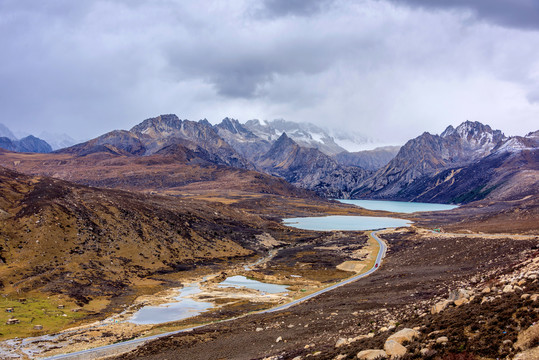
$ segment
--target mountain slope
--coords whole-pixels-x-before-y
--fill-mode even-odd
[[[0,285],[6,292],[38,290],[54,293],[64,293],[84,304],[96,296],[117,295],[141,278],[158,273],[172,272],[191,267],[195,264],[250,255],[259,246],[255,236],[268,227],[267,223],[258,217],[219,204],[126,192],[122,191],[97,189],[49,178],[27,176],[0,167],[0,236],[3,240],[0,250]]]
[[[256,161],[257,158],[268,151],[271,146],[271,141],[261,138],[248,129],[237,120],[228,118],[224,118],[222,122],[214,126],[214,128],[221,137],[229,144],[241,155],[245,158],[251,161]]]
[[[392,161],[354,191],[353,197],[386,198],[399,200],[451,203],[466,203],[486,198],[501,200],[525,197],[535,192],[539,185],[539,137],[537,132],[531,133],[524,137],[519,136],[507,138],[498,130],[493,131],[490,127],[479,123],[465,122],[455,129],[450,126],[439,136],[426,133],[415,139],[409,141]]]
[[[342,165],[349,166],[357,166],[368,170],[375,171],[387,165],[397,154],[400,149],[400,146],[388,146],[384,147],[379,147],[372,150],[368,150],[356,152],[343,152],[336,155],[335,156],[336,161]]]
[[[215,163],[246,169],[252,168],[251,164],[238,154],[227,142],[223,140],[206,120],[197,121],[181,120],[175,115],[162,115],[157,117],[145,120],[128,131],[124,130],[116,130],[86,142],[59,151],[59,153],[67,153],[79,156],[85,156],[89,154],[100,152],[108,152],[120,155],[133,155],[137,156],[150,155],[169,145],[180,144],[194,150],[199,147],[214,155]]]
[[[402,194],[403,189],[411,185],[416,179],[434,174],[439,171],[458,166],[464,166],[489,154],[503,143],[506,139],[502,133],[478,122],[466,122],[460,124],[456,129],[450,126],[440,135],[433,135],[425,133],[418,137],[407,142],[400,150],[394,159],[389,162],[386,166],[376,172],[374,176],[363,183],[355,192],[355,196],[377,198],[402,199],[411,199]]]
[[[318,194],[325,197],[342,198],[348,198],[351,191],[358,184],[370,173],[358,167],[344,167],[336,163],[333,159],[314,148],[305,148],[298,145],[284,132],[280,137],[273,145],[270,150],[257,161],[257,166],[263,169],[268,173],[280,176],[289,182],[299,187],[315,191]]]

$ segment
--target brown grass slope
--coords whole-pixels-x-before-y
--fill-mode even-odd
[[[251,255],[257,247],[255,235],[279,225],[267,222],[256,216],[219,204],[110,190],[97,189],[44,177],[33,177],[0,168],[0,278],[4,293],[25,292],[36,289],[54,293],[65,293],[85,304],[91,297],[117,295],[140,279],[155,274],[180,271],[201,264]]]
[[[43,175],[92,186],[141,191],[151,191],[176,195],[188,193],[193,194],[213,193],[218,192],[222,194],[233,193],[242,195],[255,194],[271,194],[292,197],[314,198],[314,194],[297,188],[281,179],[254,171],[219,165],[212,162],[211,154],[202,149],[192,149],[180,144],[174,144],[162,149],[157,153],[147,156],[134,156],[117,151],[110,147],[84,156],[66,153],[40,154],[25,154],[0,150],[0,165],[15,171],[33,175]]]

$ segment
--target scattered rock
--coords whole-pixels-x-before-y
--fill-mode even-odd
[[[460,289],[455,291],[450,292],[448,299],[450,301],[461,300],[459,299],[469,298],[472,294],[473,293],[469,290],[464,289]]]
[[[431,309],[431,314],[435,314],[439,313],[447,308],[452,302],[453,301],[445,300],[435,304]]]
[[[449,341],[447,337],[445,336],[441,336],[436,339],[436,343],[439,344],[444,344],[448,342]]]
[[[264,329],[260,327],[257,327],[255,331],[258,332],[265,330]]]
[[[357,358],[359,359],[366,360],[374,360],[380,357],[384,357],[383,358],[387,357],[387,353],[385,351],[381,350],[363,350],[357,354]]]
[[[511,285],[507,285],[503,288],[502,292],[505,293],[515,292],[514,291],[513,286]]]
[[[514,345],[514,349],[526,350],[533,346],[535,342],[539,339],[539,323],[536,323],[525,330],[519,333],[516,343]]]
[[[343,338],[339,338],[337,341],[335,346],[336,348],[347,345],[349,344],[348,339]]]
[[[462,299],[455,300],[454,302],[455,306],[459,307],[460,306],[465,304],[469,302],[470,301],[466,298],[462,298]]]
[[[424,348],[420,350],[420,354],[424,357],[431,357],[435,355],[436,353],[436,351],[428,348]]]
[[[387,355],[391,356],[392,358],[395,357],[400,357],[407,353],[407,348],[402,345],[396,341],[394,340],[387,340],[384,345],[384,349]]]
[[[346,358],[347,356],[348,355],[340,354],[336,356],[333,360],[341,360]]]
[[[519,353],[512,359],[514,360],[534,360],[539,359],[539,347],[535,347],[535,348]]]
[[[419,336],[419,332],[416,330],[408,328],[405,328],[388,337],[387,341],[393,340],[400,344],[401,344],[405,341],[410,341]]]
[[[276,339],[276,343],[278,343],[282,341],[282,337],[280,336]]]

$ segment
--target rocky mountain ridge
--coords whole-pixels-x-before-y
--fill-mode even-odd
[[[361,184],[354,192],[352,196],[358,198],[371,198],[435,202],[451,202],[456,203],[467,202],[483,198],[510,177],[519,175],[525,170],[532,171],[533,182],[537,183],[537,157],[538,145],[535,132],[525,137],[506,137],[498,130],[492,130],[488,125],[467,121],[455,128],[450,126],[440,135],[424,134],[407,142],[400,150],[394,159]],[[518,162],[515,158],[521,158]]]

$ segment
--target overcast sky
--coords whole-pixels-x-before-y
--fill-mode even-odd
[[[127,129],[149,117],[170,113],[192,120],[206,118],[214,124],[227,116],[241,120],[281,118],[358,132],[394,143],[403,142],[426,131],[439,134],[448,124],[457,125],[466,120],[481,121],[512,135],[539,129],[539,2],[535,0],[361,0],[352,1],[310,0],[223,1],[141,0],[74,1],[70,0],[0,0],[0,121],[14,131],[38,134],[44,131],[66,133],[78,139],[90,138],[114,129]]]

